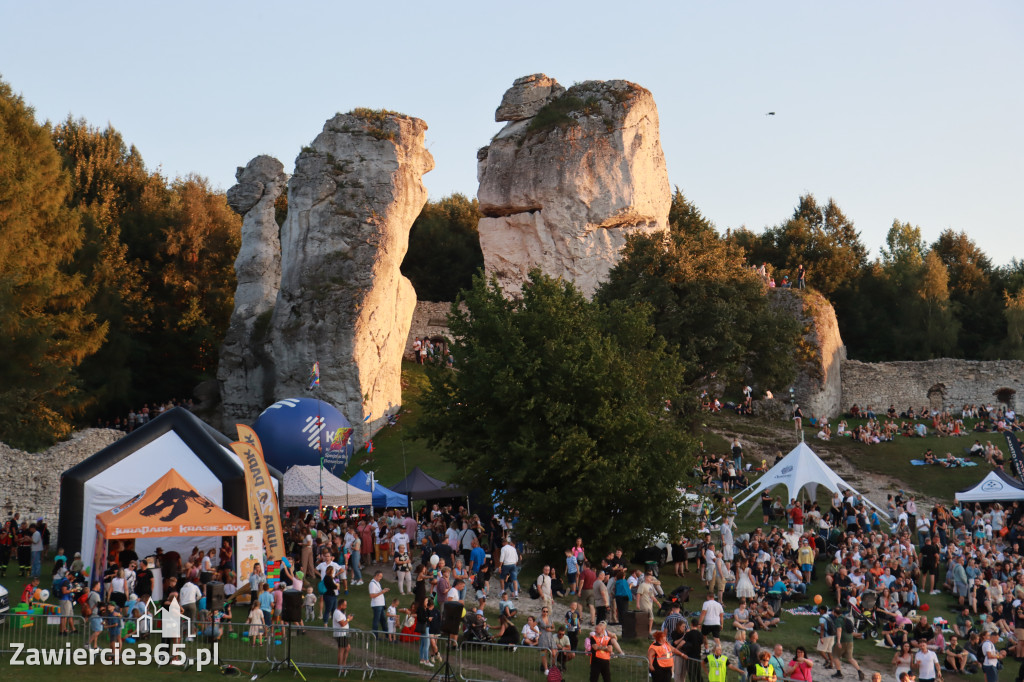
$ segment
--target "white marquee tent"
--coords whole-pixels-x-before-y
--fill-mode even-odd
[[[762,491],[780,485],[786,486],[787,492],[786,500],[797,498],[802,490],[812,500],[816,498],[818,485],[822,485],[832,492],[850,490],[870,506],[880,512],[883,519],[889,520],[888,513],[879,507],[846,482],[812,451],[806,443],[802,442],[737,498],[736,503],[737,508],[753,500],[758,500]]]
[[[282,507],[296,507],[317,506],[320,500],[321,486],[321,474],[320,467],[315,465],[295,465],[286,471],[284,477],[284,490]],[[328,470],[322,470],[323,504],[327,506],[372,506],[372,493],[352,486],[333,475]]]
[[[955,497],[956,501],[981,502],[1008,501],[1024,500],[1024,485],[1000,470],[992,470],[980,482],[969,488],[956,493]]]

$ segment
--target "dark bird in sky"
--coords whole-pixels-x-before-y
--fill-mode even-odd
[[[771,111],[767,113],[766,112],[766,116],[775,116],[777,112]]]

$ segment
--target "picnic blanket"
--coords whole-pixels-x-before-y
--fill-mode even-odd
[[[955,458],[956,463],[956,467],[944,467],[947,468],[973,467],[978,465],[977,462],[969,461],[959,458]],[[924,466],[928,464],[923,460],[913,459],[909,462],[915,466]],[[943,465],[944,459],[938,459],[935,465]]]
[[[819,615],[815,608],[810,606],[800,606],[783,610],[788,614],[806,616],[815,616]]]

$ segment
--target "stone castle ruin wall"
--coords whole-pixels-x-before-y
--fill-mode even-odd
[[[1017,395],[1024,391],[1024,361],[977,361],[946,359],[924,361],[910,361],[871,363],[849,360],[842,364],[842,410],[847,413],[854,403],[863,409],[870,405],[877,412],[883,412],[892,403],[900,413],[912,406],[916,412],[923,406],[933,409],[950,408],[958,413],[964,404],[984,404],[1017,407]]]

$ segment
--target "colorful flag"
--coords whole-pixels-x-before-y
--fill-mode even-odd
[[[372,453],[374,449],[374,445],[372,441],[373,440],[368,440],[366,446],[366,452],[368,453]]]
[[[307,390],[313,390],[314,387],[319,386],[320,382],[320,370],[318,362],[314,362],[312,367]]]

